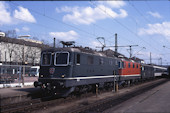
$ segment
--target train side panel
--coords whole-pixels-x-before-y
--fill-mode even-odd
[[[141,79],[147,79],[154,78],[154,69],[152,65],[142,64],[141,67]]]
[[[141,78],[140,65],[140,64],[135,62],[127,61],[123,60],[125,61],[122,61],[122,65],[119,70],[120,78],[120,80],[127,80],[136,79],[140,79]]]

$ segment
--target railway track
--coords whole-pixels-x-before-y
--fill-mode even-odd
[[[75,101],[77,98],[77,100],[85,97],[83,95],[78,98],[74,96],[65,98],[49,97],[38,98],[26,101],[22,101],[17,103],[8,104],[0,106],[0,109],[1,113],[8,113],[23,112],[23,113],[27,112],[31,112],[38,109],[45,108],[51,106],[59,105],[63,103]],[[89,93],[88,95],[90,96],[95,94]]]
[[[74,96],[72,97],[67,97],[66,99],[62,98],[53,99],[52,97],[51,99],[45,98],[39,98],[27,101],[16,103],[11,104],[2,106],[0,108],[1,113],[22,112],[26,112],[39,111],[39,109],[51,108],[57,106],[61,106],[59,105],[65,104],[64,110],[58,111],[57,112],[67,113],[68,112],[76,113],[83,112],[81,113],[96,112],[100,112],[108,108],[124,101],[149,90],[155,87],[168,81],[167,79],[161,79],[150,82],[149,82],[135,86],[133,87],[138,87],[137,89],[130,91],[127,93],[123,94],[119,94],[116,96],[114,96],[100,100],[98,100],[93,103],[92,103],[89,101],[82,104],[80,105],[82,106],[77,106],[69,108],[69,106],[67,109],[67,106],[68,105],[85,98],[94,96],[96,95],[91,93],[87,94],[84,94],[78,98]],[[66,105],[65,103],[67,103],[68,104]],[[100,96],[102,94],[101,92]],[[55,112],[56,112],[56,111],[52,111]],[[115,92],[114,94],[116,94]],[[145,84],[147,85],[144,85]]]
[[[19,103],[24,101],[28,101],[32,99],[41,98],[42,96],[42,92],[40,91],[36,92],[34,92],[27,94],[22,94],[22,93],[12,96],[6,97],[8,96],[2,97],[4,96],[0,97],[1,102],[1,106],[3,106],[11,104]]]

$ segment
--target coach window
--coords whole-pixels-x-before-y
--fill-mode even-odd
[[[80,65],[80,54],[77,54],[77,60],[76,64]]]
[[[135,68],[135,64],[133,64],[133,68]]]
[[[128,67],[130,68],[130,63],[128,63]]]
[[[137,67],[138,69],[138,65],[137,63]]]

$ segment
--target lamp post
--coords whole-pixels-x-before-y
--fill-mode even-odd
[[[161,57],[157,60],[160,60],[160,65],[162,65],[162,57]]]
[[[22,52],[23,56],[22,54],[23,58],[22,64],[23,68],[23,73],[21,77],[22,81],[22,86],[24,86],[24,82],[25,70],[25,44],[23,44],[23,48]],[[31,35],[21,35],[23,36],[19,36],[19,38],[31,37],[29,36]],[[20,73],[20,75],[21,75],[21,74]]]

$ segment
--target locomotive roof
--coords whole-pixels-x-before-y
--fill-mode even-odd
[[[52,48],[41,51],[44,52],[50,52],[63,51],[76,52],[81,53],[94,54],[92,55],[102,56],[115,57],[113,54],[108,54],[108,52],[105,52],[104,50],[104,52],[93,50],[87,47],[83,48],[84,47],[67,47],[63,48]]]

